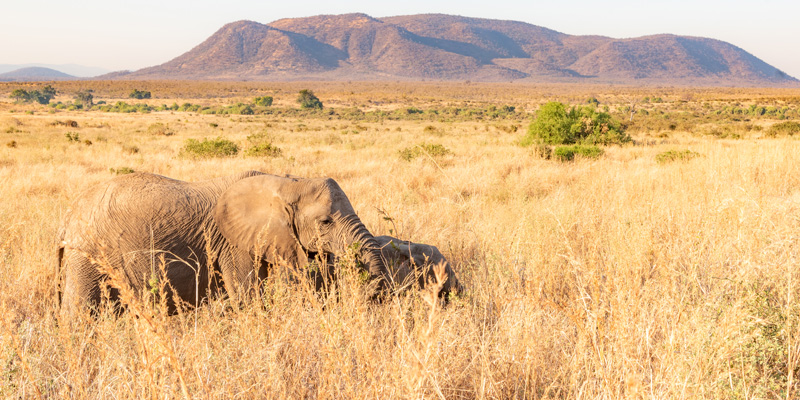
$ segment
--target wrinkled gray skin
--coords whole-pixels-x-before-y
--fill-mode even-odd
[[[359,219],[345,194],[333,179],[282,177],[251,171],[203,182],[184,182],[153,174],[137,173],[122,176],[88,190],[77,199],[66,213],[57,237],[58,268],[61,279],[62,313],[70,316],[83,307],[96,307],[101,299],[101,289],[107,277],[97,265],[102,264],[122,272],[126,282],[137,294],[150,287],[153,276],[168,284],[167,299],[178,298],[187,304],[196,306],[209,296],[221,291],[238,300],[249,295],[258,279],[266,277],[270,267],[281,263],[302,268],[315,253],[341,254],[354,243],[359,243],[361,262],[382,288],[390,281],[377,242]],[[160,273],[161,257],[165,260],[165,277]],[[109,296],[114,300],[118,293],[112,289]],[[175,311],[175,305],[170,301],[170,310]]]
[[[430,282],[436,282],[434,267],[442,263],[447,277],[438,295],[446,300],[449,293],[464,293],[462,287],[449,263],[438,249],[434,246],[402,240],[389,236],[376,236],[375,240],[380,248],[381,256],[394,283],[399,287],[405,287],[412,286],[424,289]]]

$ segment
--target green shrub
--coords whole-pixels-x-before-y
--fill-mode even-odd
[[[522,145],[530,145],[536,143],[543,143],[556,145],[563,144],[619,144],[631,141],[631,137],[624,133],[624,127],[619,121],[606,112],[597,110],[594,106],[577,106],[567,110],[565,105],[559,102],[548,102],[539,109],[536,119],[530,125],[526,137],[522,140]]]
[[[665,163],[675,161],[688,161],[701,155],[696,152],[687,149],[682,151],[676,150],[671,150],[657,154],[655,160],[659,163]]]
[[[114,168],[109,168],[109,171],[113,174],[117,175],[121,175],[133,173],[135,172],[132,168],[123,166],[124,167]]]
[[[276,146],[268,142],[257,144],[252,146],[247,149],[244,154],[248,157],[278,157],[282,154],[282,150]]]
[[[422,143],[422,144],[406,148],[400,151],[400,158],[406,161],[410,161],[424,154],[436,158],[452,154],[452,152],[441,144],[430,144]]]
[[[231,157],[237,155],[239,151],[239,147],[233,142],[221,137],[213,139],[206,138],[201,141],[194,139],[187,139],[183,148],[180,155],[191,158],[204,158],[227,157]]]
[[[302,108],[309,109],[323,109],[323,104],[319,99],[312,91],[307,89],[302,89],[299,93],[297,100],[300,104]]]
[[[583,158],[593,159],[597,159],[603,154],[603,150],[594,145],[571,145],[567,146],[557,146],[552,154],[560,161],[573,161],[576,155],[577,155]]]
[[[104,112],[129,113],[133,113],[137,112],[144,113],[148,113],[154,110],[161,110],[153,108],[146,104],[130,104],[120,101],[112,105],[108,104],[98,105],[94,108]]]
[[[79,134],[76,132],[67,132],[65,135],[65,136],[69,142],[78,142],[80,141]]]
[[[800,369],[796,363],[790,362],[789,349],[793,349],[791,331],[797,326],[792,322],[798,319],[798,307],[786,304],[781,291],[767,285],[752,284],[743,288],[743,310],[747,312],[746,322],[740,324],[738,334],[730,335],[738,340],[730,357],[730,363],[737,366],[725,380],[723,387],[730,391],[720,398],[744,398],[743,393],[749,392],[752,398],[794,398],[785,391],[795,385],[788,385],[788,376],[798,376]]]
[[[271,106],[273,102],[273,98],[270,96],[264,96],[260,97],[256,97],[254,100],[254,105],[264,107],[269,107]]]
[[[797,133],[800,133],[800,123],[792,121],[788,121],[779,123],[773,125],[767,130],[766,135],[770,137],[775,137],[785,135],[792,136]]]
[[[151,97],[151,92],[149,91],[142,91],[135,89],[129,94],[130,99],[131,98],[138,99],[150,99]]]
[[[244,115],[254,115],[254,111],[250,105],[246,105],[244,106],[239,108],[239,114]]]

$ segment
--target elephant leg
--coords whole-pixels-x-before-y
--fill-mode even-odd
[[[63,269],[64,273],[63,290],[61,309],[61,315],[70,318],[75,316],[87,307],[96,311],[101,301],[101,290],[100,286],[103,276],[91,262],[83,254],[75,250],[65,249],[63,259]]]
[[[257,280],[266,278],[266,268],[264,268],[265,261],[261,259],[258,265],[248,252],[242,251],[235,249],[229,249],[221,252],[219,259],[219,264],[222,275],[224,288],[228,296],[237,303],[254,294]]]

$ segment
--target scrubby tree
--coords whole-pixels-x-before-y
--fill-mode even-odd
[[[16,89],[11,93],[10,98],[11,98],[15,100],[15,102],[19,103],[26,102],[30,101],[30,95],[26,90],[22,89]]]
[[[616,119],[606,112],[598,111],[594,106],[577,106],[567,110],[566,106],[559,102],[548,102],[539,109],[535,120],[530,125],[523,144],[541,143],[554,145],[563,144],[602,144],[623,143],[631,141],[631,137],[624,133],[624,126]]]
[[[87,90],[85,91],[80,91],[75,94],[74,99],[75,103],[82,105],[83,108],[86,109],[92,108],[94,104],[93,101],[93,97],[92,90]]]
[[[151,92],[149,91],[142,91],[135,89],[129,94],[130,99],[131,98],[138,99],[150,99],[151,97]]]
[[[304,89],[299,92],[299,95],[297,101],[300,103],[302,108],[311,109],[323,109],[323,104],[319,99],[312,91],[307,89]]]
[[[49,85],[48,85],[40,90],[27,91],[23,89],[17,89],[12,92],[10,96],[18,102],[35,102],[46,105],[57,95],[56,89]]]
[[[57,92],[52,86],[48,85],[40,90],[36,90],[29,92],[31,101],[35,101],[39,103],[44,105],[49,104],[50,100],[56,96]]]
[[[36,90],[29,92],[29,101],[35,101],[39,103],[44,105],[49,104],[50,100],[54,98],[57,94],[56,89],[49,85],[48,85],[40,90]]]
[[[49,85],[46,85],[41,91],[41,95],[47,99],[45,104],[46,104],[57,95],[57,93],[56,89]]]
[[[36,102],[40,104],[47,104],[49,103],[49,99],[48,99],[38,90],[33,90],[28,92],[28,102]]]

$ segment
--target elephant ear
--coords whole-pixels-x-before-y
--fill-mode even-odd
[[[273,251],[283,253],[293,246],[295,237],[293,220],[294,206],[297,202],[297,196],[286,190],[285,185],[295,180],[268,175],[261,175],[240,180],[229,187],[219,199],[213,213],[213,217],[222,235],[233,245],[254,255],[267,255]]]

